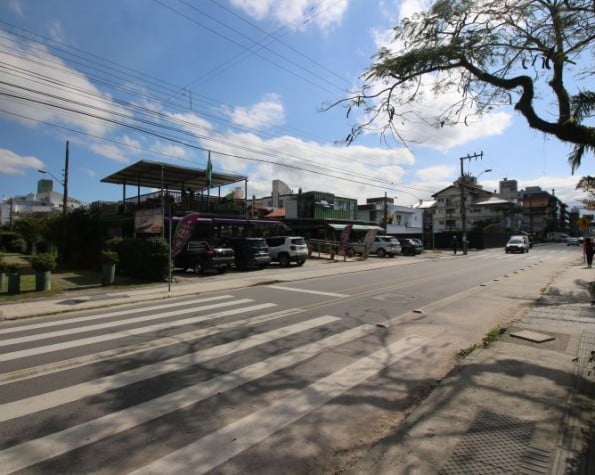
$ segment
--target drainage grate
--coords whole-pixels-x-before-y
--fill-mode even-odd
[[[463,436],[455,448],[454,452],[439,473],[443,475],[474,474],[504,474],[517,473],[526,455],[527,447],[535,429],[535,423],[499,414],[483,409],[477,416],[471,427]]]

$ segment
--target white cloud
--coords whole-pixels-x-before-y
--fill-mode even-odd
[[[4,86],[5,91],[20,97],[4,100],[3,107],[7,112],[21,116],[30,117],[40,121],[59,123],[80,128],[91,134],[102,136],[107,135],[108,127],[104,121],[113,117],[112,113],[123,111],[107,96],[103,96],[85,76],[70,68],[59,58],[51,54],[44,45],[33,43],[19,43],[7,32],[0,30],[0,61],[6,65],[4,78],[10,85]],[[62,110],[64,106],[97,116],[98,118],[87,117],[83,114]],[[32,126],[32,122],[22,118],[21,122],[28,126]],[[69,87],[61,87],[60,84],[67,84]],[[36,78],[45,78],[41,82]],[[62,100],[52,97],[59,96]],[[74,104],[78,102],[84,105]]]
[[[28,169],[35,169],[33,170],[43,169],[45,165],[42,161],[32,156],[21,156],[10,150],[4,149],[0,149],[0,168],[3,174],[12,175],[24,175]]]
[[[232,4],[248,15],[259,20],[272,19],[291,29],[296,30],[302,29],[305,25],[314,24],[323,31],[327,31],[341,22],[348,5],[349,0],[231,0]]]
[[[278,95],[274,94],[269,94],[265,99],[249,107],[236,107],[232,109],[224,108],[224,112],[229,115],[234,124],[252,129],[264,129],[284,124],[284,109],[282,104]]]
[[[121,147],[111,144],[92,144],[90,147],[91,150],[100,155],[110,159],[111,160],[122,163],[128,163],[129,160],[124,154]]]
[[[20,16],[23,16],[23,9],[22,2],[19,0],[10,0],[9,4],[11,9]]]
[[[170,157],[182,159],[186,159],[189,157],[189,153],[188,148],[173,143],[163,142],[157,142],[150,148],[152,152]]]
[[[310,190],[329,191],[342,196],[358,197],[382,195],[384,190],[396,187],[405,175],[405,167],[413,165],[414,161],[412,154],[406,149],[391,149],[375,148],[358,145],[347,147],[305,141],[294,137],[284,136],[265,141],[253,133],[243,134],[229,134],[223,143],[219,142],[211,147],[214,152],[212,158],[215,170],[249,176],[249,195],[256,194],[260,196],[270,194],[272,179],[280,179],[296,190],[301,187],[306,191]],[[240,146],[254,152],[243,151],[240,158],[237,151]],[[226,156],[219,153],[231,154]]]
[[[415,174],[421,181],[442,181],[452,176],[456,171],[454,166],[439,165],[437,166],[428,167],[417,170]]]

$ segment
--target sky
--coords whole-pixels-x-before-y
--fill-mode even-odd
[[[482,153],[482,159],[464,160],[465,172],[479,177],[479,184],[489,191],[497,190],[500,179],[517,179],[520,190],[533,185],[552,192],[570,206],[579,205],[583,195],[575,186],[582,175],[595,175],[591,155],[573,175],[566,159],[571,147],[528,127],[524,118],[510,107],[498,109],[473,124],[435,129],[421,123],[404,124],[408,146],[371,132],[347,146],[344,141],[357,117],[347,116],[345,107],[326,107],[348,96],[349,91],[361,84],[361,77],[379,48],[390,43],[391,28],[401,19],[420,9],[422,0],[5,0],[0,3],[0,198],[35,192],[40,178],[63,179],[67,140],[69,144],[69,196],[89,203],[100,200],[116,201],[122,198],[121,185],[101,183],[101,179],[142,159],[204,169],[210,152],[214,171],[248,176],[248,197],[271,196],[272,180],[280,179],[294,191],[327,191],[365,203],[367,198],[386,196],[405,206],[427,199],[459,178],[461,157]],[[450,100],[446,95],[420,106],[419,113]],[[53,190],[62,192],[61,184],[56,182]]]

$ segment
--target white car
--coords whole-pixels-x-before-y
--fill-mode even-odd
[[[566,242],[567,246],[580,246],[581,243],[579,238],[575,237],[568,237],[567,239],[566,237]]]
[[[393,257],[401,252],[401,246],[398,240],[392,236],[376,236],[369,251],[370,254],[375,254],[379,257],[384,257],[386,256]],[[357,243],[353,243],[353,248],[356,254],[364,254],[364,242],[359,242]]]
[[[267,237],[266,241],[269,247],[270,254],[272,261],[278,261],[280,265],[285,267],[289,266],[291,262],[295,262],[299,266],[303,265],[308,258],[308,247],[304,238],[296,236],[276,236],[272,237]]]

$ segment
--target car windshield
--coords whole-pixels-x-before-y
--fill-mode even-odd
[[[291,238],[291,243],[295,245],[306,245],[306,243],[304,239],[302,238],[293,238],[292,240]]]
[[[523,239],[521,238],[511,238],[509,241],[509,242],[514,244],[523,243]]]

